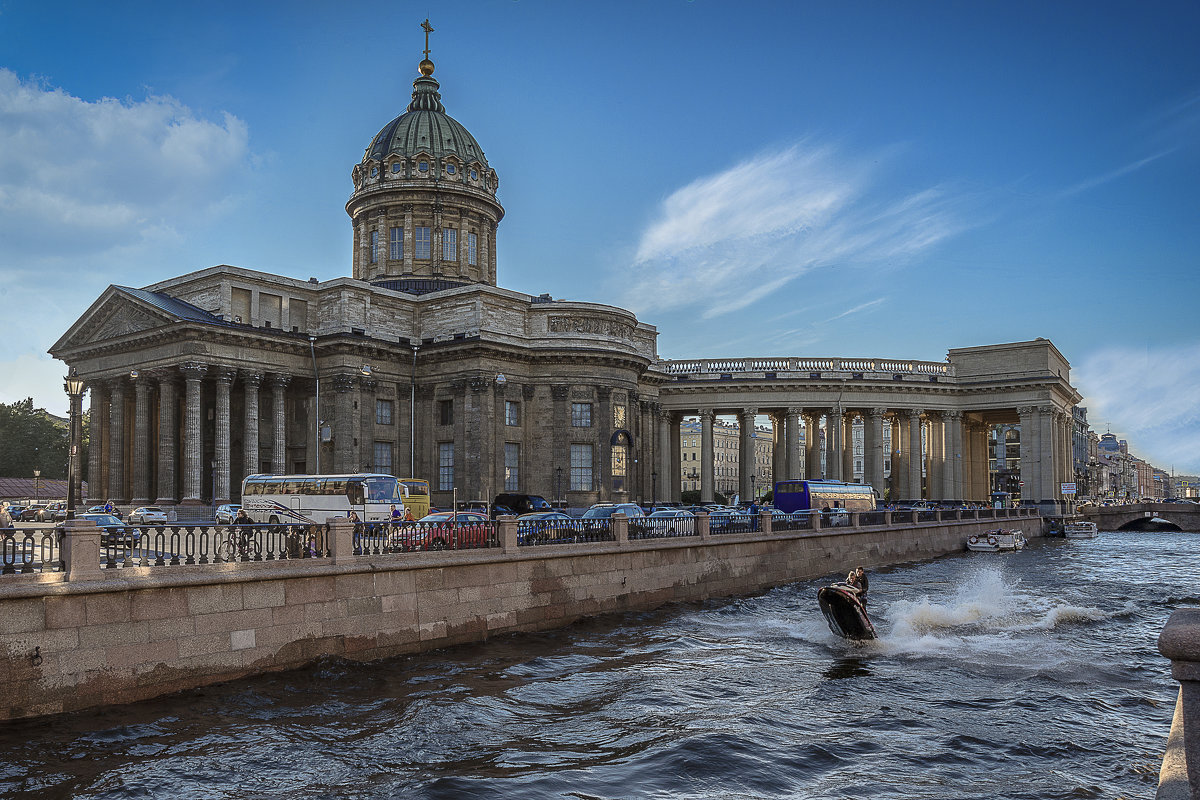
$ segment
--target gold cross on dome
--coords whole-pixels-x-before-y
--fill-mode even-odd
[[[429,43],[429,34],[434,31],[434,29],[427,18],[421,26],[425,32],[425,46],[424,55],[427,60],[430,54]]]

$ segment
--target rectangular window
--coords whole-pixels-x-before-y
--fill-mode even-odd
[[[392,443],[376,441],[374,444],[374,471],[391,474],[393,466],[392,454],[393,450]]]
[[[442,491],[451,491],[454,487],[454,443],[439,443],[438,458],[438,488]]]
[[[374,230],[370,232],[370,263],[377,263],[378,258],[379,236],[379,232]]]
[[[573,427],[591,427],[592,423],[592,403],[572,403],[571,410],[571,423]]]
[[[505,401],[505,424],[508,426],[520,426],[520,406],[518,402],[512,401]]]
[[[390,230],[390,259],[395,260],[401,260],[403,257],[403,228],[399,227],[392,227]]]
[[[376,423],[380,425],[389,425],[393,424],[393,400],[378,399],[376,402]]]
[[[442,232],[443,234],[443,246],[442,257],[444,261],[457,261],[457,231],[452,228],[444,228]]]
[[[477,235],[474,233],[468,233],[467,237],[468,251],[468,264],[474,267],[477,263]]]
[[[431,241],[430,228],[426,226],[417,226],[414,231],[415,258],[428,260],[431,256]]]
[[[519,491],[519,475],[520,445],[516,443],[506,443],[504,453],[504,491]]]
[[[453,400],[442,400],[438,402],[438,414],[439,424],[445,426],[454,424],[453,405]]]
[[[591,444],[572,444],[570,450],[570,491],[591,491],[593,487],[593,449]]]

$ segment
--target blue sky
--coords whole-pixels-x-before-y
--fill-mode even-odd
[[[405,108],[423,45],[421,20],[430,17],[432,54],[447,111],[474,133],[500,177],[499,280],[510,289],[628,306],[659,329],[663,357],[786,355],[943,359],[948,348],[1047,337],[1066,354],[1095,428],[1128,438],[1135,453],[1166,469],[1200,474],[1200,331],[1195,308],[1200,281],[1200,6],[1193,2],[1047,3],[580,2],[511,0],[452,3],[37,3],[0,1],[0,297],[6,323],[0,351],[0,402],[26,397],[61,413],[61,366],[44,352],[110,283],[140,286],[221,262],[301,278],[350,274],[349,173],[376,132]]]

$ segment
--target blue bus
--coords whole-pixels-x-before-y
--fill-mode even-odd
[[[865,484],[812,480],[790,480],[777,482],[774,487],[773,504],[776,509],[788,513],[800,511],[821,511],[825,509],[841,508],[851,512],[875,511],[877,504],[877,498],[871,485]]]

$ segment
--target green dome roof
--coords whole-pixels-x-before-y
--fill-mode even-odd
[[[375,161],[382,162],[388,155],[396,154],[411,156],[423,151],[435,159],[454,154],[463,162],[479,161],[486,168],[487,162],[482,149],[467,129],[446,113],[440,99],[438,82],[432,76],[423,76],[415,79],[412,100],[405,113],[388,123],[375,137],[366,152],[362,162]]]

